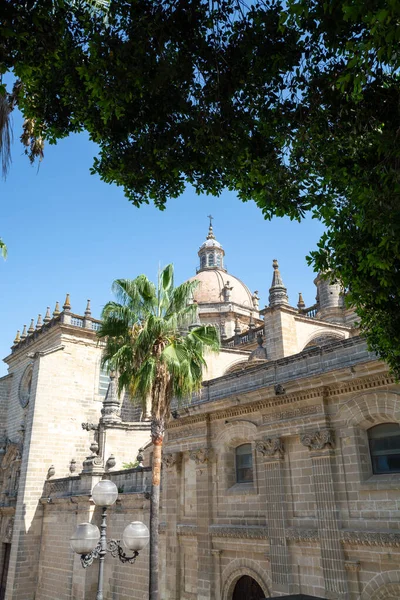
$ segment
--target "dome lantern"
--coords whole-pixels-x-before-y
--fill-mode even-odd
[[[213,269],[227,270],[224,267],[224,257],[225,253],[220,243],[216,239],[213,231],[212,222],[213,218],[210,214],[208,217],[210,221],[208,234],[206,239],[198,251],[198,255],[200,259],[200,263],[198,271]]]

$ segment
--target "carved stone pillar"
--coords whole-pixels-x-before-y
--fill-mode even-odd
[[[325,586],[328,597],[334,599],[338,598],[343,599],[348,598],[348,588],[345,567],[344,555],[340,540],[340,527],[338,509],[335,499],[332,463],[332,456],[334,445],[334,438],[332,430],[326,428],[314,432],[302,434],[300,438],[302,444],[309,448],[312,467],[312,472],[317,508],[317,514],[319,534],[321,549],[321,559],[325,582]]]
[[[179,521],[179,504],[180,484],[181,462],[181,453],[167,453],[163,455],[162,460],[165,472],[165,493],[166,525],[166,554],[165,558],[166,562],[164,566],[166,573],[166,600],[178,600],[180,596],[179,584],[180,580],[180,559],[179,542],[177,534],[177,524]]]
[[[214,593],[213,597],[216,600],[221,600],[221,555],[222,551],[218,549],[213,549],[211,552],[213,557],[214,567]]]
[[[263,440],[256,443],[256,450],[263,455],[265,462],[266,494],[266,507],[270,548],[270,554],[271,576],[274,590],[289,592],[291,582],[290,563],[285,533],[286,517],[286,501],[284,489],[283,475],[284,461],[284,447],[282,438],[275,437]]]
[[[209,528],[211,516],[211,504],[212,500],[211,493],[212,488],[211,475],[211,465],[212,449],[205,447],[189,451],[190,459],[194,460],[196,465],[196,487],[197,509],[197,541],[198,563],[198,600],[211,600],[211,594],[212,566],[211,545],[211,537],[209,534]]]

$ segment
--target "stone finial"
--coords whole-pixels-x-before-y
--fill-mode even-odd
[[[271,287],[269,291],[269,306],[272,307],[286,305],[288,305],[288,301],[287,290],[284,285],[282,279],[279,269],[278,261],[275,258],[273,261],[273,268],[274,270]]]
[[[266,349],[263,345],[263,335],[260,331],[257,335],[257,349],[253,350],[249,357],[248,361],[262,360],[266,360],[267,358],[267,353]]]
[[[305,307],[305,303],[301,292],[300,291],[297,306],[299,310],[303,310]]]
[[[34,333],[35,329],[34,324],[34,319],[31,319],[31,321],[30,326],[28,330],[28,334],[30,334]]]
[[[27,336],[27,327],[25,324],[23,327],[23,331],[21,335],[21,340],[24,340]]]
[[[110,454],[110,455],[106,462],[106,467],[109,469],[111,469],[115,467],[116,463],[116,459],[114,455],[112,454]]]
[[[46,324],[51,321],[50,307],[48,305],[46,312],[43,322]]]
[[[71,310],[70,298],[70,294],[68,293],[67,292],[66,297],[63,307],[63,310],[66,312]]]
[[[59,316],[60,312],[60,305],[58,301],[56,301],[55,307],[53,313],[53,317],[55,317]]]
[[[36,330],[42,329],[41,328],[43,325],[42,315],[40,314],[38,314],[38,317],[36,325]]]
[[[253,332],[256,327],[252,314],[250,316],[249,324],[248,328],[249,327],[250,332]]]
[[[90,299],[88,299],[87,302],[87,304],[84,315],[86,316],[84,317],[89,317],[91,316],[91,312]]]
[[[76,470],[76,461],[77,460],[73,459],[70,461],[69,470],[72,475]]]
[[[144,450],[143,448],[139,448],[138,450],[138,454],[136,458],[138,465],[139,468],[144,468]]]
[[[20,330],[17,330],[16,336],[13,343],[14,345],[18,344],[21,340],[20,334]]]
[[[55,468],[52,464],[48,470],[47,475],[47,479],[49,479],[55,475]]]
[[[239,324],[238,318],[236,316],[235,320],[235,324],[234,333],[236,336],[240,335],[241,331]]]

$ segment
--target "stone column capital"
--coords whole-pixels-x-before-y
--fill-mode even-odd
[[[171,469],[174,465],[178,466],[179,462],[180,462],[181,454],[180,452],[177,452],[173,453],[167,453],[163,454],[162,458],[162,462],[164,466],[166,469]]]
[[[319,430],[311,432],[307,432],[300,435],[300,440],[303,445],[309,448],[310,451],[319,451],[334,448],[334,433],[332,429],[324,428]]]
[[[189,451],[189,456],[191,460],[194,460],[197,466],[203,466],[212,459],[213,454],[212,449],[207,447],[195,449]]]
[[[256,450],[261,454],[267,459],[283,459],[285,451],[284,446],[283,439],[279,437],[272,437],[256,442]]]

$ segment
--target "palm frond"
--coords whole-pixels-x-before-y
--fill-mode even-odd
[[[11,147],[13,139],[11,121],[11,108],[8,97],[8,94],[0,94],[0,150],[1,170],[3,178],[5,179],[12,161],[11,156]]]
[[[189,281],[182,284],[174,289],[170,297],[170,301],[165,314],[165,318],[169,318],[171,315],[179,313],[186,310],[190,307],[189,311],[195,312],[197,306],[193,304],[193,295],[195,290],[200,283],[196,280],[192,281]]]
[[[105,340],[105,346],[102,363],[119,371],[118,388],[120,392],[124,389],[128,390],[132,398],[143,403],[151,396],[151,413],[154,418],[168,418],[173,396],[179,400],[189,396],[201,387],[203,372],[206,362],[204,356],[205,350],[217,351],[219,347],[218,331],[212,326],[195,327],[185,336],[182,332],[182,323],[191,324],[197,308],[192,302],[193,292],[198,282],[188,282],[173,288],[173,266],[168,264],[158,275],[159,284],[157,289],[143,274],[133,280],[119,279],[114,282],[113,290],[118,300],[106,304],[102,312],[103,321],[97,336]]]

